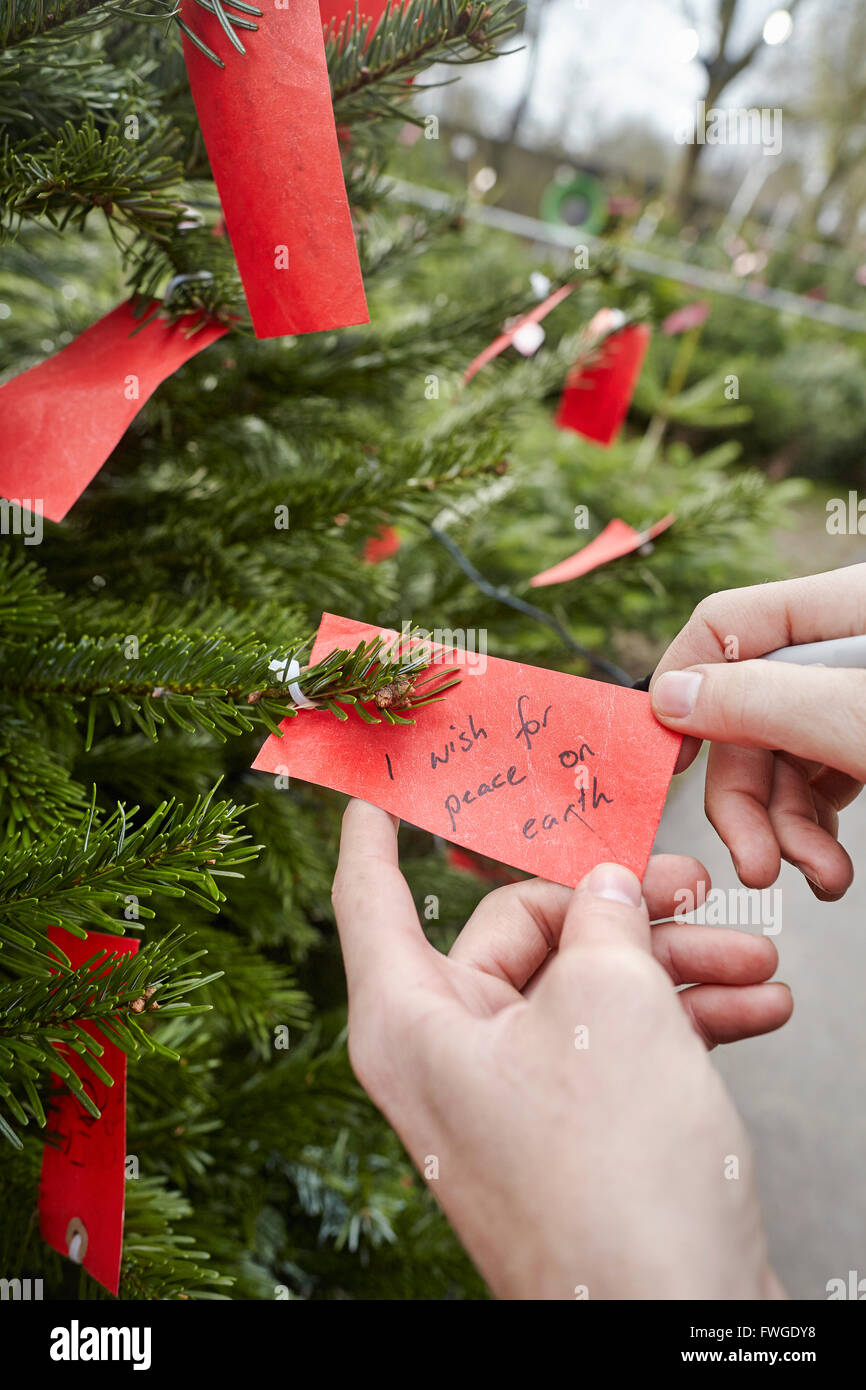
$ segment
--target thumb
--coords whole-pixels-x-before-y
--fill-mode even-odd
[[[866,781],[866,672],[860,670],[805,666],[757,660],[732,663],[716,663],[662,673],[652,689],[653,712],[661,723],[679,732],[723,743],[779,750],[832,767]]]
[[[604,863],[595,866],[578,885],[570,901],[560,937],[559,953],[596,945],[636,947],[649,952],[651,940],[648,911],[642,895],[641,882],[630,869],[616,863]]]

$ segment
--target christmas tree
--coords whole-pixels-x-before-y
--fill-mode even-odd
[[[562,266],[538,266],[527,249],[463,221],[458,209],[433,215],[398,200],[385,168],[403,130],[422,132],[401,154],[423,183],[437,141],[424,107],[423,76],[432,66],[493,59],[508,38],[510,5],[499,0],[411,0],[374,18],[337,13],[324,49],[370,323],[257,341],[193,101],[181,43],[194,50],[213,89],[254,53],[262,11],[251,5],[203,0],[176,13],[172,0],[6,0],[0,7],[0,98],[6,127],[0,166],[2,381],[7,382],[56,353],[128,298],[144,332],[155,321],[228,330],[159,385],[70,513],[38,537],[7,498],[0,559],[0,1265],[7,1277],[43,1278],[47,1298],[107,1298],[102,1285],[40,1238],[36,1211],[53,1076],[94,1114],[85,1076],[109,1041],[128,1058],[125,1213],[120,1298],[483,1298],[484,1289],[399,1142],[354,1082],[345,1050],[345,990],[328,897],[344,797],[248,769],[264,738],[297,703],[290,686],[350,719],[397,671],[366,649],[289,676],[289,660],[304,668],[322,609],[400,629],[404,622],[485,632],[491,653],[609,680],[642,677],[660,643],[707,590],[767,574],[766,537],[788,492],[736,467],[734,446],[694,449],[686,427],[741,424],[715,381],[677,400],[647,376],[637,419],[610,450],[555,429],[552,415],[568,369],[588,346],[580,330],[603,305],[641,314],[640,290],[606,259],[570,275],[576,288],[547,321],[545,346],[524,361],[510,348],[463,388],[462,372],[510,318],[532,308],[531,269],[563,283]],[[485,887],[426,833],[403,828],[403,864],[433,939],[445,948]],[[616,516],[642,528],[671,511],[678,519],[650,554],[638,552],[566,589],[530,590],[527,581]],[[96,989],[88,966],[65,966],[54,943],[99,933],[136,939],[136,955],[111,957]],[[641,451],[640,411],[686,429]],[[425,718],[420,705],[387,717]],[[237,131],[236,161],[249,158]]]

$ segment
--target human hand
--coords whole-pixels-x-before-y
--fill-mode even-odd
[[[591,1298],[762,1297],[780,1292],[768,1264],[746,1135],[702,1042],[728,1041],[779,1026],[791,1013],[791,996],[784,985],[765,983],[776,962],[775,946],[766,938],[676,922],[650,928],[650,917],[670,912],[677,889],[694,888],[707,874],[697,862],[664,855],[651,862],[643,889],[629,869],[599,865],[576,892],[537,879],[493,891],[479,905],[446,958],[427,942],[398,864],[396,823],[386,812],[356,800],[346,810],[334,901],[346,967],[349,998],[349,1053],[357,1076],[401,1137],[493,1292],[504,1298],[573,1298],[584,1286]],[[677,995],[671,982],[700,982]]]
[[[866,671],[750,660],[781,646],[866,633],[866,564],[820,575],[719,593],[704,600],[666,652],[649,686],[655,715],[665,726],[687,735],[676,770],[681,771],[693,760],[702,739],[710,740],[705,799],[707,816],[729,849],[741,882],[752,888],[766,888],[776,880],[782,858],[800,868],[819,900],[841,898],[853,879],[852,861],[838,842],[838,812],[856,798],[866,777]]]

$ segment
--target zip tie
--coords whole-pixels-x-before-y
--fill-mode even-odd
[[[281,679],[289,684],[289,694],[295,707],[299,709],[309,708],[313,709],[318,708],[317,704],[306,696],[297,682],[291,679],[301,674],[301,668],[296,658],[292,657],[287,661],[278,658],[270,663],[270,669],[280,673]]]

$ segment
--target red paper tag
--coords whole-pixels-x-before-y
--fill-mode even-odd
[[[393,526],[381,526],[375,535],[368,538],[364,547],[364,562],[370,564],[377,564],[393,556],[401,547],[401,540],[399,534]]]
[[[112,452],[139,411],[161,382],[227,331],[223,324],[209,324],[190,337],[189,330],[200,318],[192,314],[174,323],[156,318],[142,328],[126,302],[88,328],[63,350],[0,387],[0,431],[4,445],[0,462],[0,494],[54,521],[61,521]]]
[[[331,24],[335,33],[347,18],[353,19],[356,7],[347,0],[319,0],[319,7],[321,22],[326,32]],[[370,37],[389,4],[389,0],[358,0],[359,22],[371,21]],[[401,0],[390,0],[396,6]]]
[[[555,423],[560,429],[570,429],[589,439],[609,446],[618,434],[629,408],[650,341],[650,327],[645,324],[632,324],[612,334],[600,345],[595,361],[589,365],[579,365],[569,375],[559,403]]]
[[[440,647],[428,674],[458,670],[463,679],[445,693],[442,702],[418,709],[414,726],[367,725],[352,712],[344,723],[325,711],[306,710],[282,723],[283,736],[270,735],[253,765],[257,770],[286,774],[367,799],[415,825],[511,866],[573,887],[596,862],[616,861],[643,875],[682,738],[655,721],[647,694],[524,664],[487,657],[471,641],[464,651]],[[338,647],[351,650],[383,630],[325,613],[310,657],[313,664]]]
[[[483,882],[501,885],[520,881],[519,875],[501,865],[452,844],[446,852],[447,862],[455,869],[470,874]]]
[[[534,587],[546,586],[572,580],[596,568],[636,550],[659,535],[675,521],[675,514],[669,514],[643,532],[639,532],[620,519],[614,519],[591,541],[575,553],[551,568],[532,577],[529,584]]]
[[[48,1118],[49,1133],[60,1136],[61,1148],[44,1147],[39,1198],[41,1236],[64,1257],[72,1254],[97,1281],[116,1296],[119,1284],[124,1208],[126,1121],[126,1054],[89,1022],[81,1026],[104,1048],[99,1061],[115,1082],[111,1087],[94,1074],[79,1055],[66,1047],[62,1053],[81,1079],[84,1088],[101,1112],[99,1120],[92,1117],[55,1077],[55,1089]],[[138,940],[91,932],[84,941],[59,928],[49,927],[50,940],[64,951],[76,969],[101,949],[115,955],[133,955],[138,951]],[[102,973],[105,961],[93,968]]]
[[[573,286],[565,285],[554,292],[530,311],[521,317],[487,346],[469,365],[464,373],[463,380],[464,384],[468,383],[478,371],[502,352],[513,342],[515,336],[524,325],[531,323],[538,323],[567,296],[572,292]]]
[[[180,15],[226,63],[221,71],[184,37],[184,49],[192,93],[255,330],[259,338],[332,329],[369,321],[338,146],[318,0],[292,0],[287,9],[265,8],[256,32],[242,33],[246,55],[236,53],[214,15],[209,15],[191,0],[182,0]]]

